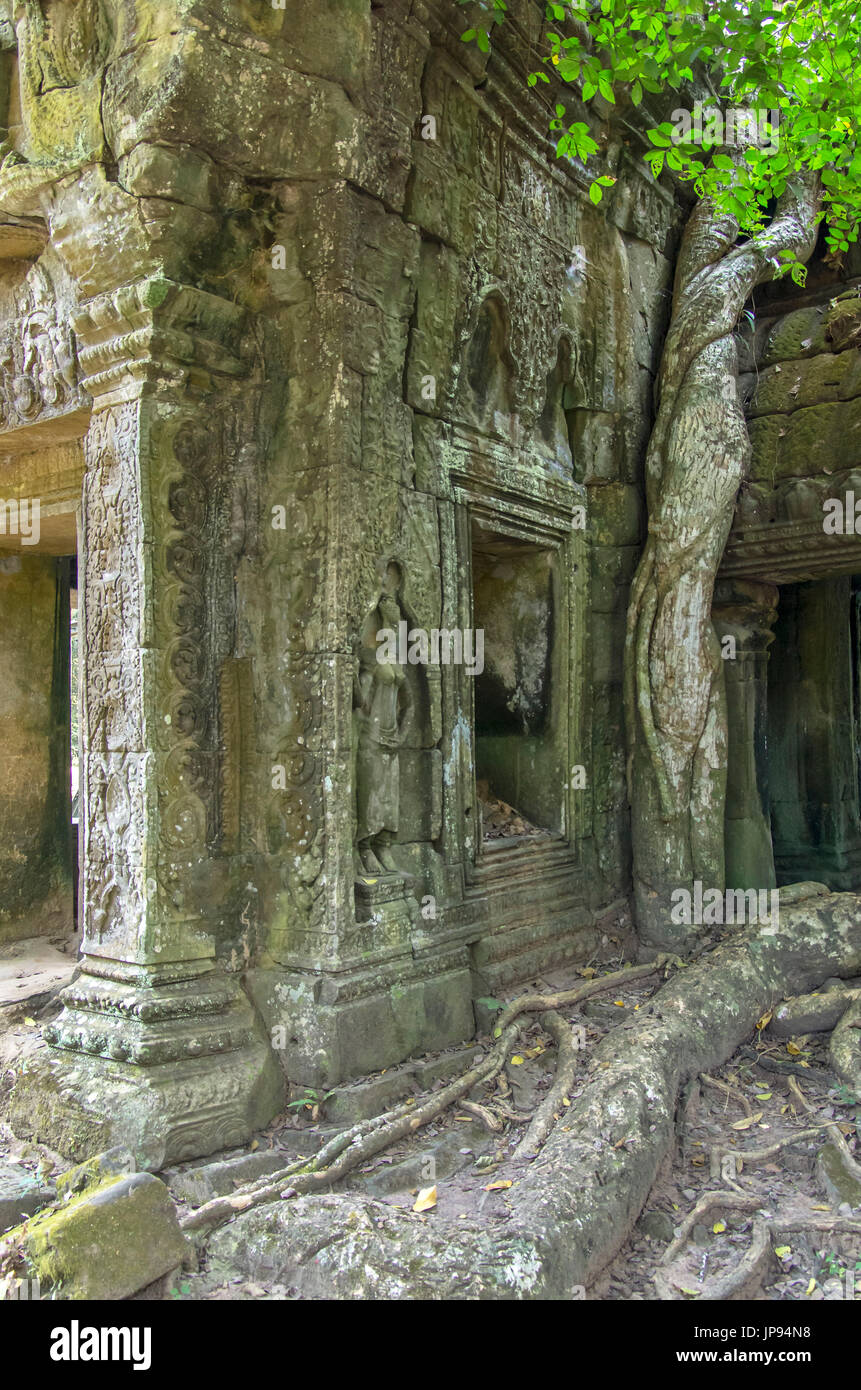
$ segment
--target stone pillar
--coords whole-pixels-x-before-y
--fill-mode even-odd
[[[777,614],[778,589],[773,585],[752,581],[719,581],[715,588],[712,615],[724,659],[728,721],[728,756],[725,819],[726,887],[737,889],[771,889],[776,885],[770,823],[766,734],[768,649],[774,638],[772,630]]]
[[[0,554],[0,858],[0,943],[39,934],[73,931],[73,862],[69,773],[70,753],[69,623],[69,562],[25,550]]]
[[[81,362],[95,406],[87,439],[81,564],[83,696],[83,957],[81,978],[64,992],[64,1013],[45,1032],[55,1089],[75,1096],[42,1112],[37,1131],[66,1151],[122,1141],[150,1168],[240,1143],[277,1111],[282,1095],[280,1072],[237,979],[216,968],[207,915],[218,912],[217,865],[222,836],[218,680],[234,636],[232,569],[219,528],[230,525],[231,386],[245,371],[237,355],[244,313],[230,303],[157,277],[98,297],[76,319]]]

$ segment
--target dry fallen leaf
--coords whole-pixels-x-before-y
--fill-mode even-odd
[[[511,1065],[518,1066],[524,1064],[524,1057],[519,1055],[513,1055],[510,1060]]]
[[[721,1221],[716,1221],[713,1226],[713,1233],[718,1234],[725,1232],[727,1228],[725,1222]]]
[[[431,1209],[435,1207],[437,1203],[437,1189],[435,1185],[431,1187],[424,1188],[419,1191],[415,1202],[412,1209],[415,1212],[423,1212]]]
[[[790,1055],[797,1056],[801,1054],[801,1049],[793,1042],[791,1041],[786,1043],[786,1050]]]
[[[513,1180],[499,1180],[485,1186],[484,1191],[491,1191],[510,1188],[513,1184]]]
[[[731,1126],[732,1129],[738,1131],[747,1130],[762,1119],[763,1112],[759,1111],[752,1115],[735,1122]]]
[[[773,1011],[768,1011],[756,1022],[756,1028],[758,1031],[762,1031],[770,1021],[773,1015]]]

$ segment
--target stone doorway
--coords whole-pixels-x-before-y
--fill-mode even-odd
[[[861,808],[858,772],[858,662],[857,578],[842,576],[781,587],[775,638],[768,669],[768,772],[774,860],[778,885],[808,879],[823,882],[836,891],[849,891],[861,883]]]
[[[474,519],[472,529],[473,622],[476,634],[483,633],[483,668],[474,679],[474,703],[477,795],[481,817],[481,839],[484,850],[527,838],[562,834],[564,823],[559,757],[554,734],[559,671],[557,550],[487,529]]]
[[[49,528],[46,535],[34,526],[13,528],[7,502],[0,561],[0,757],[4,771],[0,793],[0,945],[34,937],[69,938],[76,928],[77,860],[72,814],[71,622],[73,593],[76,589],[76,555],[67,553],[69,536]],[[71,534],[76,531],[71,513]]]

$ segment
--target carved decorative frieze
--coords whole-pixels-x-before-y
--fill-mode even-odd
[[[842,534],[825,527],[829,498],[841,501],[848,495],[861,499],[861,470],[844,471],[819,477],[786,479],[777,487],[752,483],[740,498],[719,573],[721,578],[737,577],[761,580],[772,583],[797,583],[861,571],[861,535],[854,531],[854,516]]]

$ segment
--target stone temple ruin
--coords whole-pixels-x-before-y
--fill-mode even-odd
[[[687,210],[678,191],[651,178],[637,142],[608,119],[600,132],[601,160],[617,181],[596,208],[584,169],[553,159],[545,109],[504,29],[490,59],[460,40],[464,14],[452,0],[286,0],[3,0],[0,12],[0,943],[81,932],[80,970],[8,1102],[20,1130],[75,1154],[123,1142],[150,1168],[240,1143],[284,1107],[287,1084],[325,1087],[474,1036],[476,1000],[559,963],[587,960],[629,897],[632,872],[621,677],[628,589],[645,534],[643,459],[653,416],[652,386],[669,311],[675,250]],[[840,272],[816,257],[806,286],[762,289],[738,347],[753,453],[718,580],[712,616],[724,649],[729,726],[725,883],[745,890],[810,879],[844,890],[861,884],[861,525],[824,526],[827,501],[861,502],[861,263],[856,246]],[[527,29],[541,18],[526,1],[514,7]]]

